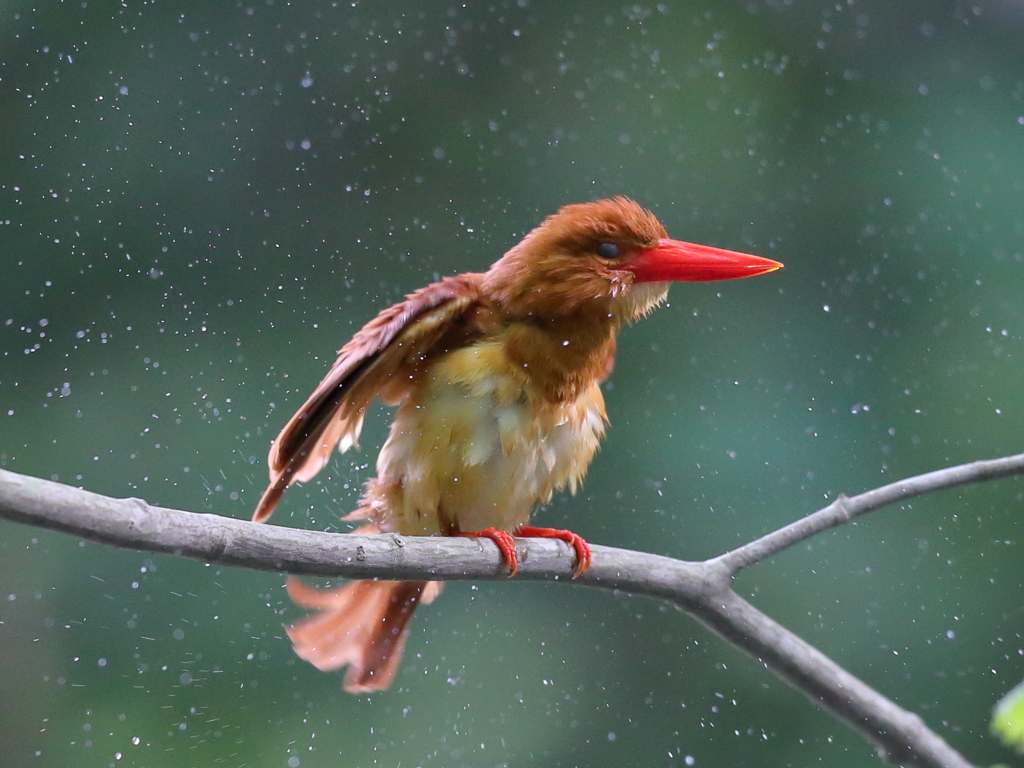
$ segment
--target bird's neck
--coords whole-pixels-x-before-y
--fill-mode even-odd
[[[543,320],[532,318],[523,319],[509,323],[503,339],[507,359],[530,384],[530,388],[546,401],[554,403],[572,402],[593,385],[604,381],[610,373],[614,357],[617,330],[620,324],[606,313],[596,313],[591,317],[569,317]]]

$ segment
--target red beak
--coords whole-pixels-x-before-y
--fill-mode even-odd
[[[668,239],[661,239],[656,246],[637,252],[636,258],[622,269],[634,273],[636,282],[659,282],[668,281],[697,282],[735,279],[755,276],[782,268],[783,264],[766,258]]]

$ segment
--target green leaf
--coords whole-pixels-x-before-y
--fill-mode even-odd
[[[1024,681],[1015,687],[1000,700],[994,709],[990,729],[1004,744],[1015,749],[1019,752],[1024,753]]]

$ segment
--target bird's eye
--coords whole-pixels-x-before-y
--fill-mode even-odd
[[[621,254],[621,250],[617,244],[610,242],[604,242],[599,244],[596,250],[597,254],[603,258],[611,259],[618,258]]]

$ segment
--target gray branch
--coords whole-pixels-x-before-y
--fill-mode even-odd
[[[801,541],[875,509],[926,493],[968,483],[1024,474],[1024,454],[953,467],[910,478],[849,498],[842,496],[823,509],[726,554],[704,562],[690,562],[592,544],[592,568],[573,581],[574,558],[571,549],[561,542],[541,539],[518,540],[519,570],[516,580],[553,580],[644,595],[669,601],[754,658],[877,746],[880,755],[893,764],[929,768],[968,768],[972,765],[927,726],[918,716],[899,707],[737,595],[729,586],[732,575]],[[363,536],[307,531],[256,524],[218,516],[156,507],[138,499],[114,499],[61,484],[0,470],[0,517],[119,547],[186,557],[206,562],[291,574],[354,578],[468,580],[493,580],[507,578],[498,550],[491,541],[444,537]]]
[[[852,497],[841,495],[832,503],[818,511],[727,553],[712,561],[721,564],[731,575],[744,568],[762,561],[816,534],[844,524],[850,520],[894,503],[899,503],[918,496],[967,484],[1010,477],[1024,474],[1024,453],[1011,456],[959,465],[903,479]]]

